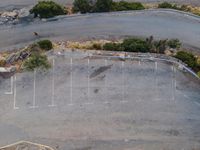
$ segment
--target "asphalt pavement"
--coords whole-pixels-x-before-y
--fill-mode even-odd
[[[0,80],[0,147],[21,140],[26,140],[51,146],[55,149],[88,149],[101,150],[142,149],[146,150],[165,149],[175,150],[180,149],[184,149],[191,150],[200,148],[200,134],[199,130],[200,118],[199,81],[189,74],[183,72],[173,65],[162,61],[132,60],[123,61],[119,59],[113,59],[109,57],[90,57],[84,52],[77,51],[68,53],[64,56],[55,56],[54,61],[51,60],[53,68],[45,73],[40,71],[20,73],[16,74],[12,80],[8,79]]]
[[[188,46],[196,48],[198,50],[200,47],[200,27],[200,18],[186,14],[174,11],[162,10],[147,10],[143,11],[119,12],[113,13],[91,14],[59,17],[55,19],[47,21],[37,21],[29,23],[7,26],[0,26],[0,49],[3,50],[15,47],[21,47],[28,43],[38,40],[42,38],[48,38],[59,41],[60,40],[79,40],[99,38],[110,38],[124,36],[138,36],[147,37],[152,35],[156,38],[160,39],[171,38],[177,38],[184,44]],[[32,32],[37,32],[40,36],[35,36]]]

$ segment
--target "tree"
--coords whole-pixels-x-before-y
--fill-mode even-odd
[[[93,11],[98,12],[107,12],[111,11],[113,1],[111,0],[97,0],[96,4],[95,5],[95,10]]]
[[[35,5],[30,11],[31,14],[34,14],[34,17],[46,18],[50,18],[55,16],[62,15],[66,14],[66,12],[64,8],[58,4],[52,1],[39,1],[38,4]]]
[[[73,4],[73,12],[75,12],[88,13],[92,11],[92,2],[88,0],[75,0]]]

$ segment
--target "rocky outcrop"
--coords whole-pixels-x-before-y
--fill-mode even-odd
[[[19,10],[8,11],[0,12],[0,25],[3,24],[13,24],[18,22],[20,18],[28,17],[30,15],[29,10],[28,8],[23,8]]]

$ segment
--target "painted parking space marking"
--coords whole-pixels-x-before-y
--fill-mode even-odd
[[[52,91],[51,95],[52,93],[51,98],[51,104],[47,106],[51,107],[55,107],[56,106],[55,103],[55,60],[53,57],[52,68],[53,72],[52,73]]]
[[[16,94],[17,82],[16,84],[17,80],[17,77],[18,76],[14,75],[14,91],[13,98],[14,96],[13,109],[16,110],[20,108],[16,106],[16,102],[17,92]]]
[[[5,92],[6,95],[12,95],[13,93],[13,76],[11,76],[10,81],[10,88],[9,92]]]
[[[29,107],[33,109],[40,107],[38,106],[36,106],[36,74],[37,70],[35,69],[33,73],[33,79],[34,77],[33,82],[33,100],[32,104],[33,102],[32,106]]]

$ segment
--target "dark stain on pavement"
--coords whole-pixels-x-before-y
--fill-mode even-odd
[[[90,76],[90,78],[94,78],[104,72],[112,67],[112,65],[107,65],[109,66],[104,66],[97,68],[99,69],[94,70],[94,71]]]

